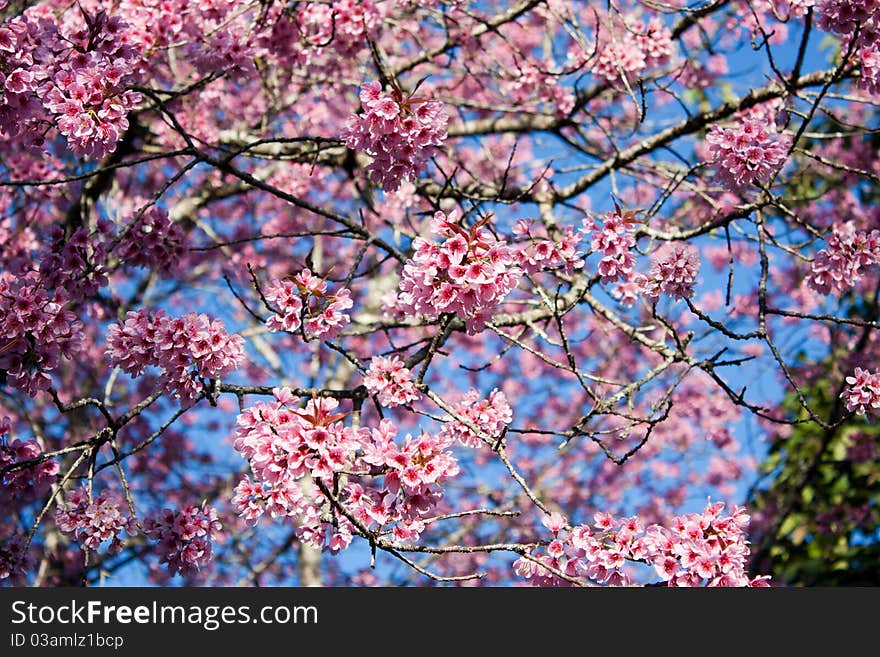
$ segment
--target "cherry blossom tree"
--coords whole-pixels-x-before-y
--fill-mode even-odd
[[[595,585],[748,586],[809,582],[779,554],[813,535],[811,561],[819,564],[840,538],[878,544],[875,497],[880,381],[878,325],[880,6],[875,0],[708,0],[694,3],[437,0],[205,0],[0,0],[0,582],[38,586],[155,583],[163,585]],[[852,466],[852,496],[828,494],[828,462]],[[822,521],[810,515],[806,487],[821,498]]]

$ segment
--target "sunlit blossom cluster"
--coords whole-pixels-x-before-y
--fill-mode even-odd
[[[180,399],[182,405],[188,406],[195,402],[204,389],[204,380],[218,379],[237,369],[244,361],[243,339],[235,334],[228,334],[222,322],[217,319],[212,320],[205,314],[189,313],[181,317],[172,317],[162,309],[151,312],[145,310],[129,311],[124,322],[112,325],[107,334],[107,354],[111,363],[132,376],[139,376],[148,368],[158,368],[157,382],[168,392],[174,392]]]
[[[656,300],[663,294],[676,298],[690,298],[694,293],[694,286],[699,270],[700,264],[697,249],[690,245],[678,243],[664,245],[653,254],[651,260],[651,267],[649,273],[638,277],[638,282],[641,293],[647,297]]]
[[[871,94],[880,94],[880,4],[875,0],[818,0],[815,4],[818,26],[843,38],[841,47],[844,52],[852,51],[854,58],[859,62],[860,74],[857,83]]]
[[[738,191],[743,189],[753,182],[765,184],[783,165],[787,159],[791,138],[777,130],[776,125],[760,115],[745,114],[737,122],[727,126],[713,125],[709,130],[706,138],[718,178],[729,190]]]
[[[797,574],[802,554],[785,543],[808,535],[813,549],[830,537],[852,555],[876,532],[877,514],[865,498],[879,449],[872,423],[880,416],[880,340],[875,329],[880,251],[878,104],[880,89],[880,0],[764,0],[697,4],[374,0],[259,1],[229,0],[0,0],[0,584],[54,586],[143,578],[154,584],[403,584],[753,586]],[[841,504],[823,491],[829,458],[849,487]],[[812,495],[798,510],[798,531],[769,531],[792,523],[789,495]]]
[[[458,463],[449,450],[451,439],[423,432],[418,437],[406,436],[401,446],[396,439],[396,428],[390,420],[382,420],[377,427],[352,429],[343,422],[346,412],[339,412],[337,399],[319,398],[309,400],[304,408],[297,407],[289,389],[276,389],[274,402],[257,402],[239,415],[233,446],[248,460],[254,479],[246,477],[237,485],[233,501],[239,513],[250,522],[256,522],[265,512],[274,517],[296,517],[298,535],[304,540],[334,551],[346,548],[355,532],[353,520],[370,529],[391,526],[395,537],[415,541],[423,528],[421,521],[443,494],[437,484],[458,474]],[[331,524],[324,511],[327,502],[325,491],[335,488],[336,476],[343,472],[360,475],[359,483],[353,481],[339,494],[347,513],[336,513]]]
[[[263,294],[275,312],[267,319],[266,324],[271,331],[297,332],[301,327],[307,338],[334,339],[350,321],[350,316],[345,311],[354,306],[348,289],[343,288],[329,294],[327,281],[315,275],[308,269],[304,269],[294,276],[274,281],[265,289]]]
[[[498,240],[485,226],[488,220],[482,220],[470,228],[460,225],[456,214],[436,212],[431,225],[431,232],[438,238],[432,241],[416,237],[413,256],[404,266],[397,297],[392,307],[393,311],[400,314],[436,317],[446,313],[457,314],[465,318],[468,332],[474,333],[482,329],[502,300],[518,285],[523,273],[514,250],[505,242]]]
[[[304,7],[296,16],[301,39],[314,49],[331,47],[342,56],[350,56],[366,46],[366,39],[372,35],[380,23],[381,17],[378,5],[370,0],[334,0],[330,2],[314,2],[304,3]]]
[[[853,221],[835,223],[826,238],[827,247],[819,251],[813,260],[807,282],[812,289],[823,294],[831,294],[840,295],[852,289],[864,276],[871,267],[880,263],[880,230],[858,231]]]
[[[0,275],[0,369],[5,370],[7,379],[11,385],[33,397],[51,385],[50,373],[60,365],[63,359],[73,358],[79,350],[82,340],[81,324],[76,315],[68,306],[68,295],[64,289],[48,290],[45,284],[37,274],[30,273],[20,278],[3,271]]]
[[[420,396],[411,372],[397,356],[386,357],[382,356],[375,356],[371,361],[370,366],[364,377],[364,385],[370,393],[376,395],[381,405],[391,407],[401,405],[417,400]]]
[[[567,275],[572,275],[574,271],[584,267],[583,253],[579,250],[582,234],[569,225],[562,228],[557,239],[542,238],[532,234],[533,220],[521,219],[514,224],[513,234],[523,239],[518,251],[519,263],[525,272],[533,273],[547,269],[560,269]]]
[[[595,216],[589,216],[583,223],[584,232],[591,235],[591,251],[601,256],[596,267],[603,283],[626,282],[634,277],[635,255],[632,250],[635,245],[635,231],[638,222],[634,212],[630,211],[625,212],[617,208],[613,211],[606,212],[601,219]]]
[[[848,410],[860,415],[875,416],[880,413],[880,372],[873,372],[856,366],[853,375],[846,377],[847,388],[842,394]]]
[[[391,93],[383,91],[380,82],[368,82],[363,85],[360,95],[363,112],[350,118],[346,126],[343,136],[349,148],[364,152],[373,158],[367,169],[371,179],[387,191],[392,192],[398,189],[402,181],[415,179],[425,167],[429,158],[445,140],[448,117],[443,105],[440,101],[413,95],[405,95],[400,89],[394,88]]]
[[[486,399],[476,389],[471,389],[457,402],[452,405],[453,416],[443,424],[441,434],[455,440],[468,447],[478,447],[485,444],[486,438],[493,440],[501,438],[513,417],[512,409],[504,393],[495,388]],[[478,430],[484,437],[479,436],[473,429]]]
[[[0,70],[3,93],[0,97],[0,130],[13,134],[29,130],[35,135],[44,134],[43,124],[52,124],[66,138],[68,146],[77,156],[97,159],[112,151],[128,127],[128,115],[142,100],[141,95],[127,88],[135,78],[141,59],[140,49],[120,38],[127,26],[124,21],[101,10],[91,14],[83,10],[84,24],[77,30],[46,15],[37,21],[27,15],[14,18],[0,27],[0,51],[4,52],[5,64]]]
[[[647,525],[637,516],[617,518],[605,512],[596,512],[592,525],[584,524],[570,527],[558,512],[544,517],[543,524],[553,533],[553,538],[529,558],[522,557],[516,561],[515,568],[519,575],[536,583],[563,585],[568,581],[564,577],[613,586],[630,586],[638,584],[637,573],[631,565],[640,563],[651,567],[653,577],[671,587],[714,586],[768,586],[767,577],[749,578],[746,572],[749,549],[744,531],[750,522],[744,508],[734,507],[729,515],[724,515],[724,502],[709,502],[702,513],[692,513],[673,517],[668,523]]]

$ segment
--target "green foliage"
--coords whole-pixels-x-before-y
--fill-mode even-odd
[[[756,519],[753,535],[754,570],[771,573],[778,582],[798,586],[880,586],[880,468],[877,463],[880,452],[880,424],[860,418],[850,418],[836,428],[824,429],[810,420],[793,393],[785,399],[784,408],[791,416],[805,421],[794,426],[788,437],[778,436],[761,466],[761,473],[765,483],[753,492],[750,504]],[[824,378],[804,393],[811,407],[824,417],[834,417],[840,413],[840,403],[834,394],[838,386]]]

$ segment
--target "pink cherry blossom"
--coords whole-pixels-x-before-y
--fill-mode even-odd
[[[827,247],[819,251],[813,260],[807,282],[811,288],[823,294],[843,294],[859,282],[871,267],[880,264],[880,229],[869,232],[857,230],[852,221],[844,223],[836,223],[827,237]]]
[[[419,237],[414,241],[415,255],[405,264],[397,296],[391,308],[396,314],[418,314],[435,317],[448,313],[456,313],[466,317],[468,333],[476,333],[482,329],[496,307],[518,284],[523,273],[511,248],[505,243],[497,240],[479,223],[468,230],[457,224],[458,216],[436,212],[432,222],[432,233],[440,239],[432,242]]]
[[[706,137],[718,177],[727,188],[733,191],[742,190],[753,182],[766,183],[783,165],[786,161],[791,140],[789,136],[779,132],[771,117],[759,107],[759,110],[744,114],[737,122],[729,127],[715,125],[711,127]]]
[[[228,334],[220,320],[211,320],[207,315],[192,313],[176,318],[169,316],[162,309],[152,312],[130,310],[124,323],[111,325],[107,337],[107,354],[111,363],[132,376],[139,376],[149,367],[159,368],[158,380],[165,390],[176,394],[184,407],[193,404],[204,390],[203,380],[219,378],[237,369],[244,359],[243,340],[240,336]]]
[[[0,361],[0,369],[5,370],[12,385],[32,397],[49,387],[51,380],[50,373],[57,369],[65,359],[73,358],[78,353],[82,340],[81,323],[74,312],[68,308],[68,293],[65,289],[48,290],[38,275],[28,274],[19,278],[3,271],[0,275]]]
[[[350,321],[350,316],[344,312],[353,306],[349,290],[341,289],[332,294],[328,292],[327,282],[311,273],[310,269],[304,269],[294,277],[273,281],[263,293],[275,313],[265,322],[270,330],[295,332],[302,327],[306,338],[316,337],[324,339],[334,339]]]
[[[66,506],[60,506],[55,514],[55,520],[60,530],[76,539],[85,548],[96,551],[104,541],[111,541],[108,551],[112,554],[121,551],[123,547],[119,534],[124,531],[135,533],[134,524],[123,504],[107,491],[92,496],[86,487],[81,487],[70,492],[65,502]]]
[[[2,437],[0,441],[0,469],[6,470],[0,480],[0,499],[6,508],[19,507],[44,494],[55,480],[60,468],[57,461],[53,459],[40,460],[43,452],[36,440],[22,441],[16,438]],[[7,468],[32,461],[32,465],[7,470]],[[3,433],[8,434],[8,428]]]
[[[666,294],[674,298],[689,298],[695,293],[693,288],[699,269],[699,262],[696,249],[688,245],[680,244],[669,244],[662,247],[652,255],[652,264],[650,272],[646,275],[639,277],[639,285],[641,293],[650,298],[657,299],[662,294]]]
[[[602,584],[624,586],[635,584],[634,574],[626,570],[630,564],[642,563],[651,567],[651,573],[669,586],[753,586],[766,585],[767,576],[751,579],[745,574],[749,549],[743,531],[749,520],[740,507],[734,507],[729,515],[723,515],[724,504],[709,502],[702,514],[688,514],[671,518],[668,523],[646,525],[637,517],[617,519],[604,512],[596,513],[592,528],[586,525],[575,526],[569,531],[555,526],[551,527],[555,537],[545,545],[546,557],[542,552],[534,556],[544,564]],[[566,583],[549,570],[538,565],[526,566],[522,557],[514,566],[519,575],[537,583]]]
[[[602,255],[597,265],[597,270],[605,284],[617,281],[627,282],[633,275],[635,262],[635,257],[632,250],[635,245],[634,231],[636,219],[632,213],[625,213],[618,209],[614,211],[606,213],[600,222],[597,218],[589,218],[583,222],[585,232],[592,233],[591,242],[591,250]]]
[[[631,83],[645,72],[669,61],[674,47],[669,29],[659,20],[653,19],[646,25],[644,21],[626,18],[623,26],[612,24],[609,36],[605,38],[601,48],[597,49],[598,56],[596,61],[594,73],[612,82],[624,77]]]
[[[869,371],[856,366],[852,376],[845,377],[848,388],[841,396],[845,399],[847,410],[862,415],[876,415],[880,406],[880,373]]]
[[[461,400],[452,406],[454,412],[490,439],[500,438],[513,417],[512,410],[504,393],[498,390],[493,390],[487,398],[483,398],[477,390],[471,389]],[[455,439],[465,446],[470,447],[478,447],[484,444],[484,440],[470,427],[459,419],[453,417],[443,425],[441,433],[451,439]]]
[[[378,356],[372,359],[370,366],[364,378],[364,385],[370,393],[378,396],[379,401],[382,405],[391,407],[415,401],[420,397],[420,393],[415,386],[412,373],[397,356],[388,357]]]
[[[166,563],[170,575],[178,573],[184,576],[194,573],[211,561],[214,542],[222,528],[215,509],[208,505],[194,506],[190,505],[175,511],[167,508],[144,522],[145,534],[156,543],[156,548],[162,563]]]
[[[363,85],[360,96],[363,113],[351,117],[345,128],[343,135],[349,148],[366,153],[374,159],[367,169],[372,180],[390,192],[397,190],[403,180],[413,180],[425,167],[434,150],[442,144],[446,137],[447,114],[441,101],[405,94],[396,87],[390,93],[382,91],[379,82],[368,82]]]
[[[880,260],[878,105],[880,82],[880,6],[876,0],[782,0],[704,4],[330,0],[290,2],[152,0],[0,1],[0,582],[18,586],[169,585],[746,586],[811,584],[786,541],[811,546],[810,578],[850,576],[829,567],[872,543],[878,520],[870,504],[880,390],[876,300]],[[828,462],[848,476],[844,499],[821,495]],[[785,488],[813,493],[811,504],[792,504]]]
[[[150,268],[154,268],[165,275],[170,275],[176,272],[185,254],[186,245],[183,231],[178,225],[170,220],[166,211],[155,206],[141,215],[127,228],[114,252],[125,264]]]

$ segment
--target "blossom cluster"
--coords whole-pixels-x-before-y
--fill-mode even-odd
[[[314,337],[333,340],[350,321],[349,315],[344,312],[353,306],[349,290],[343,288],[329,295],[327,281],[312,274],[309,269],[304,269],[293,277],[275,280],[264,290],[265,299],[273,306],[274,314],[267,319],[266,324],[270,331],[283,331],[294,332],[302,327],[306,338]]]
[[[676,74],[677,81],[685,87],[691,89],[703,89],[712,86],[720,76],[726,75],[729,71],[727,59],[722,53],[716,53],[701,60],[689,59],[684,62]]]
[[[861,75],[858,80],[858,85],[874,95],[880,95],[880,18],[874,22],[877,26],[874,40],[868,44],[862,45],[857,51],[857,57],[860,63]]]
[[[339,404],[336,399],[320,397],[310,400],[303,410],[291,406],[290,390],[279,389],[273,402],[258,402],[238,415],[234,446],[249,462],[252,472],[264,483],[286,487],[309,474],[326,479],[352,465],[352,457],[358,446],[358,435],[340,421],[345,414],[334,413]]]
[[[423,170],[432,154],[445,141],[448,116],[440,101],[410,95],[406,96],[396,87],[391,93],[383,92],[379,82],[367,82],[363,86],[359,95],[364,112],[352,116],[346,125],[343,136],[349,148],[367,153],[374,159],[367,169],[373,181],[389,192],[396,191],[403,180],[413,180]]]
[[[315,481],[325,481],[332,487],[333,474],[354,468],[353,459],[362,431],[355,431],[339,422],[345,414],[333,412],[338,408],[338,400],[326,398],[311,399],[304,408],[297,408],[290,389],[274,389],[274,401],[257,403],[239,413],[233,447],[248,461],[255,481],[245,476],[236,488],[233,503],[239,514],[249,522],[255,523],[265,512],[274,517],[292,517],[297,519],[297,532],[302,540],[318,545],[324,545],[327,530],[322,521],[322,510],[325,499]],[[330,543],[336,550],[346,547],[351,540],[352,530],[344,516],[333,530]]]
[[[0,580],[8,579],[13,580],[23,576],[29,571],[32,565],[32,555],[27,551],[25,538],[20,534],[15,534],[4,539],[0,544]]]
[[[554,535],[541,553],[532,555],[532,560],[522,557],[515,562],[515,569],[519,575],[538,584],[564,584],[565,580],[557,576],[553,570],[571,578],[612,586],[631,586],[637,582],[626,567],[628,562],[645,564],[653,568],[653,573],[669,586],[767,586],[767,577],[747,578],[746,569],[750,552],[744,531],[750,520],[742,507],[734,507],[729,515],[723,515],[724,503],[707,503],[702,513],[693,513],[673,517],[666,526],[654,524],[647,527],[638,516],[618,518],[604,512],[595,513],[593,526],[584,524],[569,528],[561,515],[556,513],[545,517],[542,522]]]
[[[449,449],[452,440],[445,436],[423,432],[418,437],[406,436],[402,448],[394,442],[395,430],[393,424],[386,420],[380,424],[380,429],[371,431],[371,441],[364,445],[363,462],[383,471],[385,488],[393,495],[403,491],[410,502],[430,499],[434,495],[439,496],[439,491],[431,490],[434,485],[456,476],[459,470],[457,461]]]
[[[818,161],[835,164],[796,172],[838,180],[822,202],[798,205],[806,226],[832,226],[824,243],[811,249],[798,230],[766,245],[777,255],[765,292],[794,306],[790,315],[839,323],[851,320],[816,314],[820,292],[844,296],[844,310],[861,299],[880,262],[880,232],[865,181],[877,175],[876,143],[835,125],[820,99],[855,128],[868,126],[876,107],[849,92],[857,82],[879,91],[878,0],[760,0],[752,12],[664,10],[549,0],[516,8],[458,0],[329,0],[283,3],[230,0],[40,0],[17,12],[0,2],[0,378],[16,427],[32,421],[35,440],[14,440],[0,420],[0,580],[22,571],[28,541],[45,561],[36,581],[95,576],[102,566],[79,549],[119,551],[133,524],[110,463],[101,458],[87,489],[60,484],[57,509],[39,511],[64,462],[92,444],[105,419],[120,432],[120,458],[141,506],[163,497],[158,515],[143,509],[148,537],[170,572],[191,575],[208,564],[228,517],[207,506],[185,505],[227,493],[222,458],[195,439],[214,432],[235,401],[165,419],[161,413],[176,394],[184,408],[219,390],[244,389],[234,442],[247,475],[236,485],[231,504],[248,524],[279,517],[305,542],[339,551],[360,534],[379,550],[430,537],[447,555],[428,564],[442,576],[468,573],[486,557],[477,544],[538,545],[516,568],[529,582],[562,583],[553,572],[586,582],[627,585],[646,573],[672,585],[747,583],[743,512],[718,506],[648,526],[699,487],[731,488],[753,463],[735,439],[747,405],[737,406],[709,379],[694,383],[655,351],[688,317],[666,321],[645,299],[692,299],[701,270],[696,248],[676,241],[640,256],[640,237],[667,229],[701,247],[706,231],[748,210],[736,193],[707,195],[662,154],[690,150],[696,129],[709,131],[699,162],[712,162],[731,191],[769,180],[784,166],[793,129],[764,109],[722,118],[731,107],[720,79],[743,45],[735,20],[784,33],[783,6],[843,38],[831,57],[854,54],[825,79],[811,51],[789,88],[759,80],[740,105],[780,94],[798,112],[797,88],[813,84],[815,101]],[[248,387],[217,384],[245,362],[244,341],[214,317],[189,311],[225,273],[239,272],[249,263],[267,273],[262,314],[281,346],[311,340],[270,370],[294,375],[310,352],[319,375],[304,384],[338,398],[299,399],[283,388],[255,403],[271,386],[272,372],[250,366]],[[589,369],[597,398],[588,429],[610,458],[643,450],[623,468],[577,449],[555,450],[556,430],[571,425],[574,380],[546,389],[562,351],[576,375]],[[515,516],[521,494],[503,495],[508,478],[536,483],[535,495],[577,513],[585,505],[643,505],[637,518],[548,516],[538,542]],[[865,354],[851,354],[839,404],[862,418],[880,415],[880,379],[874,342],[864,339]],[[757,282],[740,271],[759,268],[757,243],[745,238],[715,251],[738,272],[727,320],[745,322],[759,315]],[[436,428],[416,429],[430,380],[441,389],[460,361],[474,389],[442,405]],[[666,221],[616,209],[571,226],[553,224],[589,207],[607,187],[634,207],[665,207]],[[492,225],[448,212],[455,200],[470,213],[539,205],[545,222]],[[282,266],[330,234],[329,266],[352,270],[349,278]],[[513,393],[524,401],[516,419],[528,432],[516,446],[517,472],[495,465],[492,447],[513,434]],[[600,278],[608,293],[641,306],[629,313],[605,312],[584,290]],[[200,249],[198,271],[184,272],[189,232],[236,248]],[[363,375],[322,377],[337,351],[369,367]],[[361,225],[337,231],[332,211],[368,205]],[[438,357],[410,370],[406,355],[434,336]],[[516,342],[470,338],[487,324],[511,326]],[[252,533],[254,560],[274,552],[275,529]],[[379,321],[368,295],[391,290],[386,307],[404,321]],[[556,64],[567,43],[591,51],[577,67]],[[852,440],[848,458],[871,464],[871,436]],[[450,187],[414,185],[434,160]],[[796,379],[825,380],[809,357],[792,365]],[[282,561],[257,568],[261,584],[287,577]],[[574,301],[560,314],[542,310],[543,292]],[[724,290],[709,290],[702,308],[723,315]],[[254,564],[235,559],[212,582],[238,576]],[[689,463],[675,456],[699,438],[705,457]],[[149,557],[146,545],[129,544],[123,564]],[[368,68],[379,69],[383,80],[352,90]],[[386,408],[359,410],[364,389]],[[134,266],[171,278],[154,287]],[[355,297],[365,310],[357,331],[351,326]],[[435,87],[396,87],[425,74]],[[196,220],[175,222],[155,202]],[[323,574],[342,582],[351,562]],[[156,293],[164,309],[136,309]],[[718,342],[735,334],[711,321]],[[509,580],[492,566],[483,582]],[[683,97],[681,84],[712,87]],[[768,361],[751,343],[740,353]],[[148,449],[129,448],[161,433]],[[142,379],[120,385],[121,371]],[[187,477],[193,467],[212,476]],[[145,110],[136,89],[151,97]]]
[[[866,27],[870,29],[871,23],[880,18],[880,4],[875,0],[821,0],[817,3],[818,19],[817,23],[821,29],[843,36],[849,35],[858,28]]]
[[[396,440],[396,428],[390,420],[384,419],[377,427],[370,430],[368,438],[362,445],[363,452],[358,462],[373,478],[372,483],[351,483],[344,492],[343,499],[355,518],[369,531],[377,531],[391,525],[391,534],[396,541],[416,542],[425,527],[424,519],[435,507],[443,495],[442,483],[459,475],[459,466],[450,449],[451,441],[446,436],[422,432],[417,438],[407,434],[401,447]]]
[[[735,123],[727,127],[714,125],[709,129],[706,138],[716,172],[721,182],[731,191],[740,191],[753,182],[765,183],[782,167],[786,160],[792,137],[779,132],[775,124],[763,111],[743,113]]]
[[[862,415],[875,415],[880,413],[880,372],[871,372],[856,366],[852,376],[845,377],[848,388],[840,395],[845,399],[847,410]]]
[[[75,229],[67,239],[60,225],[49,231],[53,242],[51,249],[47,249],[40,260],[39,268],[43,283],[48,288],[54,288],[70,302],[75,302],[96,294],[107,282],[107,273],[104,266],[107,253],[107,238],[111,230],[109,222],[99,219],[95,232],[83,227]]]
[[[435,506],[441,495],[437,484],[458,474],[457,462],[448,449],[450,440],[442,436],[423,433],[418,437],[407,436],[402,447],[396,443],[396,428],[390,420],[381,420],[379,427],[351,429],[342,422],[345,414],[337,412],[338,401],[331,398],[310,399],[304,408],[298,408],[289,388],[274,389],[274,400],[257,402],[238,416],[233,447],[248,461],[255,480],[245,477],[236,488],[232,504],[247,521],[255,522],[265,513],[278,517],[296,517],[298,535],[302,540],[337,551],[348,546],[356,529],[349,516],[369,530],[391,525],[394,536],[402,540],[415,540],[424,527],[421,519]],[[337,514],[330,523],[325,512],[328,505],[322,486],[328,491],[336,487],[336,474],[359,474],[358,481],[350,481],[338,494],[338,500],[347,510],[347,514]]]
[[[559,83],[560,76],[545,72],[525,61],[517,67],[514,77],[503,87],[510,96],[511,100],[521,107],[529,105],[534,99],[541,103],[545,103],[552,108],[557,116],[566,116],[571,112],[575,104],[575,98],[572,92]]]
[[[815,4],[818,18],[817,23],[820,28],[835,33],[843,38],[842,50],[846,52],[851,49],[860,65],[861,74],[858,79],[858,84],[872,94],[880,94],[880,3],[875,0],[821,0]]]
[[[880,263],[880,230],[858,231],[852,221],[835,223],[826,239],[827,247],[817,253],[811,265],[811,270],[806,280],[808,285],[814,290],[820,293],[841,295],[850,289],[861,280],[867,268]]]
[[[519,246],[517,254],[519,258],[519,263],[523,270],[531,274],[544,269],[562,269],[566,275],[571,275],[575,270],[580,269],[584,266],[583,254],[578,250],[581,238],[580,232],[576,232],[572,226],[565,226],[558,240],[536,237],[531,234],[531,220],[520,219],[514,225],[513,234],[528,240]]]
[[[592,251],[601,255],[597,268],[603,283],[612,283],[616,281],[626,282],[634,277],[635,257],[632,250],[635,245],[635,231],[637,220],[633,211],[623,212],[619,207],[606,213],[600,223],[595,217],[588,217],[583,224],[585,233],[592,233],[591,244]]]
[[[598,50],[598,57],[593,70],[594,74],[610,82],[618,80],[623,76],[629,81],[633,81],[645,71],[656,67],[669,61],[673,52],[672,34],[659,18],[653,18],[646,23],[641,20],[628,20],[621,30],[614,30]]]
[[[219,537],[222,527],[216,509],[209,505],[203,504],[199,506],[189,505],[175,511],[167,508],[144,521],[144,532],[147,537],[157,541],[156,549],[159,555],[161,563],[166,563],[170,574],[192,575],[212,560],[213,552],[213,542]]]
[[[112,325],[107,334],[107,354],[112,364],[133,376],[139,376],[149,367],[160,368],[158,380],[166,392],[175,392],[184,407],[192,405],[205,388],[201,379],[217,379],[237,369],[244,361],[243,340],[239,335],[229,335],[220,319],[211,320],[206,314],[189,313],[181,317],[168,316],[163,309],[152,312],[142,310],[128,312],[124,323]]]
[[[152,269],[164,275],[169,275],[176,272],[186,252],[186,244],[183,229],[176,223],[170,220],[166,211],[158,206],[154,206],[142,213],[130,225],[123,229],[119,243],[114,252],[124,264]]]
[[[122,550],[124,546],[119,534],[124,531],[133,534],[136,528],[134,520],[125,514],[123,507],[112,493],[105,491],[96,496],[91,496],[86,485],[68,492],[66,506],[59,505],[55,515],[55,523],[62,532],[72,537],[88,549],[97,550],[104,541],[111,541],[108,550],[108,554],[115,554]]]
[[[666,294],[674,298],[690,298],[694,293],[693,287],[699,271],[700,264],[697,249],[691,245],[679,243],[665,244],[652,255],[650,272],[646,275],[637,276],[640,293],[654,300],[659,298],[661,294]]]
[[[81,9],[82,21],[60,21],[45,14],[34,20],[26,13],[8,20],[0,29],[0,51],[4,52],[4,64],[0,69],[0,129],[12,135],[31,133],[35,137],[45,132],[40,125],[52,125],[66,138],[68,146],[75,155],[97,159],[114,150],[118,141],[128,128],[128,113],[141,102],[141,95],[127,88],[136,78],[142,57],[138,48],[121,37],[128,26],[120,19],[101,10],[91,14]]]
[[[33,500],[45,493],[59,472],[58,462],[53,459],[48,459],[29,466],[10,470],[4,473],[0,482],[0,504],[5,509],[12,509]],[[5,438],[0,441],[0,470],[21,463],[39,458],[43,452],[36,440],[20,441],[22,440]],[[0,433],[8,433],[8,427]],[[9,419],[4,417],[7,425]]]
[[[436,242],[417,237],[413,244],[416,253],[405,264],[396,298],[391,309],[401,315],[423,315],[434,318],[446,313],[454,313],[466,319],[467,332],[473,334],[483,329],[492,312],[519,282],[523,274],[515,251],[505,242],[497,240],[484,226],[486,220],[482,220],[469,229],[462,228],[456,221],[456,215],[436,212],[431,225],[431,232],[441,239]]]
[[[72,358],[79,350],[82,340],[82,326],[75,313],[67,308],[68,299],[65,289],[47,290],[44,281],[34,272],[18,278],[8,273],[0,273],[0,369],[6,371],[7,379],[11,385],[33,397],[50,386],[51,380],[49,373],[60,365],[62,358]]]
[[[297,14],[297,23],[302,39],[314,48],[332,48],[342,56],[351,56],[365,46],[367,37],[371,35],[380,22],[381,16],[378,6],[370,0],[334,0],[328,3],[310,2]]]
[[[493,440],[501,437],[504,431],[511,422],[513,417],[512,409],[505,395],[502,391],[495,389],[491,392],[488,398],[483,398],[478,390],[470,389],[460,401],[451,405],[452,410],[474,427]],[[441,434],[459,442],[466,447],[478,447],[484,444],[484,440],[465,423],[453,417],[445,422],[441,430]]]
[[[388,357],[377,356],[372,359],[369,367],[364,377],[364,384],[371,395],[376,395],[380,404],[387,407],[392,407],[409,403],[416,400],[421,396],[416,386],[411,372],[399,357],[395,356]]]

